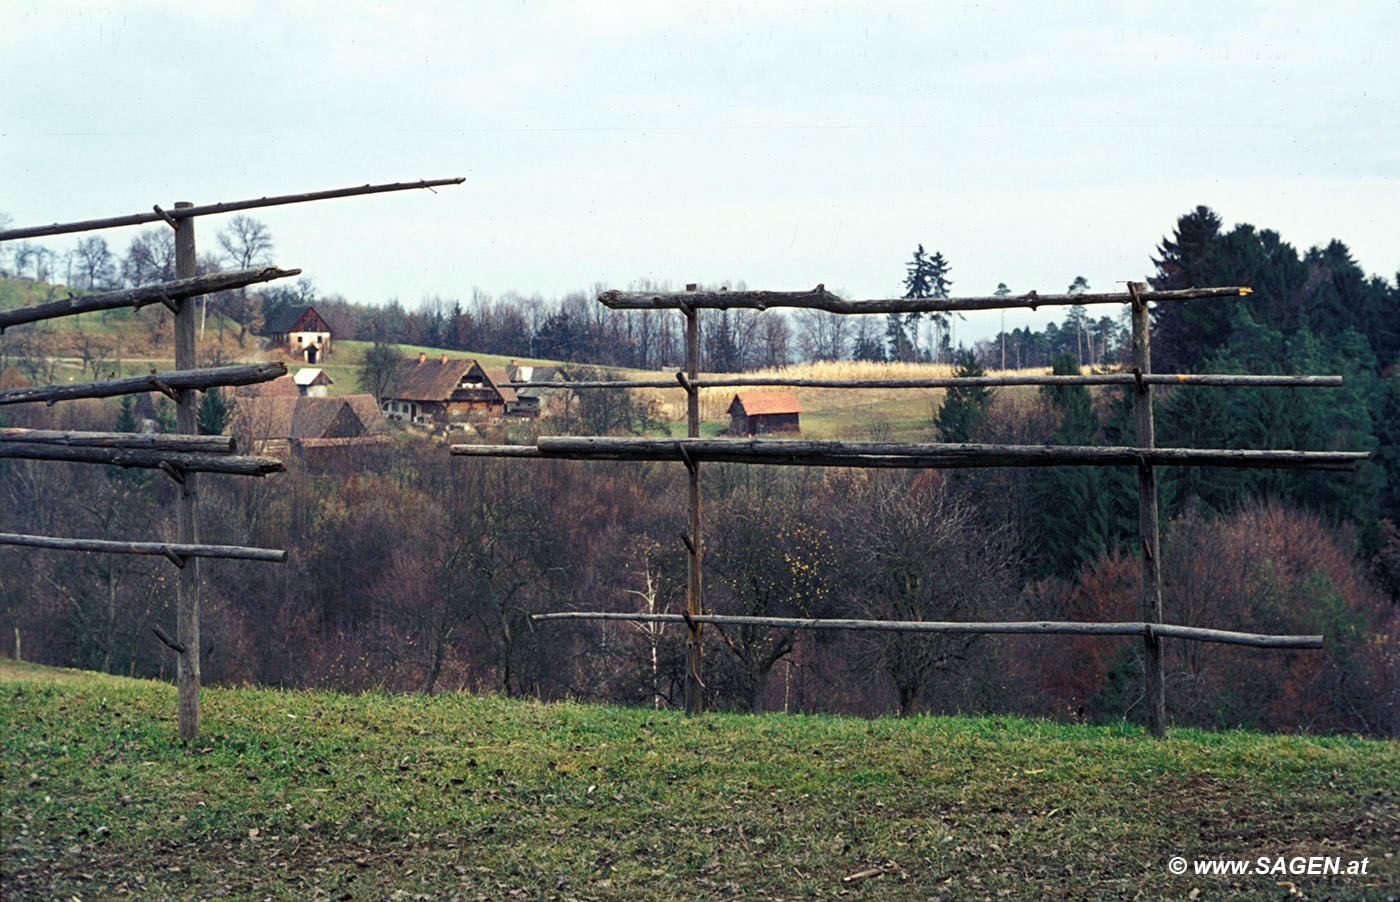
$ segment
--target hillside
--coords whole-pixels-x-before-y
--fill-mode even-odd
[[[0,362],[38,353],[51,359],[51,380],[64,382],[116,375],[137,375],[154,369],[173,369],[173,326],[163,310],[153,307],[140,311],[122,310],[88,314],[40,323],[27,340],[23,329],[12,330],[0,350]],[[914,440],[934,438],[929,419],[943,395],[942,390],[800,388],[796,392],[803,409],[803,436],[814,439],[871,437]],[[840,361],[797,364],[750,374],[800,378],[850,379],[935,377],[952,375],[952,367],[945,365]],[[240,347],[237,326],[211,308],[198,342],[201,360],[224,363],[283,359],[293,373],[305,364],[263,348],[263,340],[249,335]],[[363,357],[370,341],[335,340],[334,353],[319,365],[334,380],[330,395],[356,393]],[[66,297],[66,287],[0,278],[0,310]],[[736,389],[702,389],[702,435],[714,435],[728,425],[727,409]],[[663,413],[675,423],[685,423],[684,393],[677,389],[645,389],[639,393],[658,402]],[[471,356],[487,367],[503,367],[511,360],[537,365],[558,365],[560,361],[446,350],[452,356]],[[618,369],[619,378],[671,380],[673,373]],[[1034,388],[1012,388],[1001,391],[1007,403],[1015,404],[1034,396]],[[407,344],[398,346],[405,356],[444,354],[445,349]]]
[[[1087,727],[1009,718],[849,719],[832,717],[707,715],[688,720],[674,712],[509,700],[494,696],[348,695],[251,689],[207,689],[202,739],[187,750],[174,738],[174,688],[164,684],[0,661],[0,755],[3,762],[3,893],[6,899],[231,896],[237,898],[440,899],[874,898],[1278,898],[1383,899],[1400,890],[1400,743],[1371,740],[1178,730],[1156,743],[1131,726]],[[1328,856],[1367,861],[1367,876],[1171,876],[1167,861],[1176,854],[1188,859]]]

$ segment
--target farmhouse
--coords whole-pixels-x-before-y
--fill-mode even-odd
[[[738,392],[728,409],[731,420],[730,429],[733,433],[752,436],[778,432],[799,432],[800,405],[793,391],[770,391],[766,392]]]
[[[483,369],[474,359],[449,357],[446,353],[430,360],[424,352],[415,359],[400,361],[380,403],[385,417],[422,424],[448,424],[473,420],[495,420],[504,416],[508,406],[518,402],[516,392],[504,384],[508,381],[504,369]]]
[[[310,305],[283,310],[267,322],[264,333],[270,340],[272,346],[304,359],[308,364],[315,364],[332,351],[332,331],[328,323]]]

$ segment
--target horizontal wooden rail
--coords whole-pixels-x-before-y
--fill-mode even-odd
[[[825,379],[798,377],[724,377],[690,380],[695,388],[716,388],[754,386],[777,386],[839,388],[922,388],[1081,385],[1110,385],[1133,386],[1139,381],[1132,372],[1082,375],[1051,375],[1033,374],[1010,376],[901,378],[878,379]],[[1344,384],[1342,376],[1332,375],[1161,374],[1142,375],[1142,384],[1169,386],[1177,385],[1251,387],[1339,387]],[[502,385],[514,388],[597,389],[664,388],[684,389],[684,385],[677,379],[665,380],[603,380],[568,382],[509,382]]]
[[[199,216],[232,212],[249,209],[336,198],[413,189],[426,189],[463,183],[465,178],[454,178],[371,185],[229,202],[163,210],[156,206],[153,212],[0,231],[0,241],[53,235],[135,225],[159,221],[174,221]]]
[[[628,460],[705,461],[753,464],[882,468],[960,468],[1038,466],[1101,466],[1110,465],[1296,469],[1346,471],[1370,455],[1365,452],[1311,452],[1307,451],[1065,446],[775,440],[771,439],[672,439],[541,436],[535,446],[453,444],[452,456],[529,457],[592,460]]]
[[[181,558],[198,557],[232,559],[279,563],[287,562],[288,552],[284,550],[225,545],[187,544],[156,542],[132,542],[92,539],[82,539],[0,533],[0,545],[5,545],[76,551],[160,556]]]
[[[1041,295],[1034,291],[1021,295],[915,299],[906,298],[847,301],[819,285],[811,291],[732,291],[640,292],[604,291],[597,297],[600,303],[614,309],[748,309],[763,310],[776,307],[818,309],[840,314],[877,314],[1000,309],[1036,309],[1041,306],[1105,304],[1130,304],[1134,297],[1127,292]],[[1142,301],[1153,302],[1241,296],[1251,293],[1251,289],[1243,287],[1214,288],[1140,292],[1138,296]]]
[[[96,447],[73,447],[32,443],[0,441],[0,458],[15,458],[112,465],[121,467],[159,469],[175,476],[184,472],[204,472],[251,476],[261,476],[283,471],[285,467],[281,460],[268,457],[240,456],[192,452]]]
[[[1264,648],[1318,649],[1323,647],[1323,637],[1319,635],[1269,635],[1143,622],[1113,622],[1107,623],[1051,621],[972,622],[896,621],[841,619],[763,617],[706,614],[694,615],[594,612],[560,612],[530,615],[533,621],[590,620],[672,623],[690,622],[721,625],[745,625],[792,629],[979,634],[1154,636]]]
[[[173,304],[177,300],[246,286],[252,284],[298,275],[301,269],[286,270],[275,267],[262,267],[173,280],[139,287],[78,296],[74,295],[58,300],[0,312],[0,331],[16,325],[84,313],[128,307],[140,307],[155,303]]]
[[[235,451],[236,443],[233,436],[191,435],[113,432],[73,431],[0,427],[0,442],[42,444],[75,447],[91,447],[230,454]]]
[[[287,371],[286,364],[279,362],[235,365],[219,367],[161,372],[138,376],[96,381],[0,390],[0,405],[40,402],[51,403],[62,400],[109,397],[135,393],[154,391],[206,390],[211,387],[232,386],[261,383],[285,375]]]

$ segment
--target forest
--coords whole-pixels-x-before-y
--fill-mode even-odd
[[[531,623],[529,613],[575,609],[678,611],[684,597],[684,471],[675,465],[450,459],[441,446],[403,436],[350,455],[289,460],[287,473],[261,480],[205,479],[202,535],[291,551],[289,564],[205,563],[203,671],[207,682],[414,692],[464,690],[674,706],[679,700],[685,629]],[[1224,223],[1201,206],[1182,216],[1152,254],[1154,288],[1246,284],[1248,299],[1158,306],[1152,328],[1156,372],[1342,373],[1342,389],[1172,388],[1157,401],[1157,440],[1162,446],[1372,451],[1372,459],[1350,474],[1164,468],[1161,478],[1166,621],[1200,626],[1325,635],[1325,651],[1272,651],[1167,643],[1168,714],[1177,724],[1400,736],[1400,287],[1363,272],[1340,241],[1300,253],[1271,230]],[[911,619],[1137,619],[1135,474],[1123,468],[898,472],[705,466],[706,605],[720,613]],[[1009,712],[1076,720],[1135,719],[1141,712],[1140,642],[1094,638],[843,636],[735,628],[708,632],[705,697],[712,707],[750,711]],[[663,313],[610,313],[581,292],[552,302],[514,297],[427,301],[416,311],[318,297],[306,283],[219,301],[250,334],[281,305],[310,302],[349,338],[643,368],[673,366],[680,358],[680,319]],[[173,568],[165,561],[0,549],[0,614],[15,657],[136,675],[171,677],[174,658],[150,633],[173,620]],[[819,358],[956,360],[965,375],[1006,364],[1073,373],[1120,363],[1122,326],[1072,307],[1068,319],[1036,333],[1021,328],[971,348],[955,346],[947,321],[726,313],[708,319],[704,369],[728,372]],[[0,459],[0,531],[139,538],[167,532],[173,484],[159,473]],[[1025,444],[1134,444],[1127,393],[1058,387],[1027,391],[950,389],[927,422],[928,438]],[[77,401],[39,410],[0,409],[8,424],[113,429],[117,405]],[[948,291],[948,263],[920,247],[906,268],[910,297]],[[107,263],[73,280],[80,285],[161,277],[108,253]],[[230,234],[225,261],[262,262],[272,238]],[[42,274],[32,256],[12,255],[11,272]]]

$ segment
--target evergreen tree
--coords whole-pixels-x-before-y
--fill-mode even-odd
[[[949,265],[941,253],[936,251],[932,257],[926,257],[923,246],[919,243],[910,262],[906,265],[907,273],[904,283],[906,290],[903,298],[910,299],[948,298],[952,283],[948,277]],[[918,312],[912,312],[904,316],[898,328],[892,323],[887,327],[892,359],[915,359],[919,358],[918,341],[918,325],[925,314]],[[935,349],[943,345],[938,335],[947,333],[950,320],[946,313],[933,312],[928,315],[935,331],[934,344]],[[895,353],[896,346],[903,349],[907,341],[907,356]],[[905,341],[901,343],[898,333],[906,329]],[[930,356],[938,357],[937,350]],[[892,320],[898,315],[891,314]]]
[[[119,411],[115,426],[115,432],[135,433],[139,430],[135,414],[135,406],[136,400],[134,395],[122,395],[119,404]]]
[[[890,359],[904,361],[918,358],[918,332],[923,313],[915,311],[901,317],[897,314],[891,314],[887,323],[887,340],[890,344]],[[926,299],[932,297],[933,285],[931,275],[930,260],[926,258],[923,246],[919,243],[910,262],[906,264],[907,274],[904,282],[906,299]]]
[[[231,419],[232,405],[224,396],[220,388],[212,387],[205,392],[197,413],[197,432],[202,435],[221,435]]]
[[[1005,309],[1003,308],[1001,312],[1001,323],[998,338],[1000,349],[1000,369],[1006,370],[1006,352],[1007,336],[1005,332]],[[1011,292],[1005,282],[999,282],[993,295],[1000,298],[1009,296]]]
[[[861,331],[856,335],[851,359],[859,361],[873,361],[882,362],[886,361],[884,345],[875,335],[867,331]]]
[[[886,316],[886,343],[888,347],[888,359],[892,361],[911,361],[915,359],[915,350],[905,326],[905,319],[899,314],[893,313]]]
[[[934,423],[941,441],[952,443],[963,443],[976,441],[981,438],[993,392],[990,387],[978,385],[950,387],[934,417]],[[954,375],[959,378],[983,377],[987,373],[973,350],[959,352],[958,367]]]
[[[950,297],[952,281],[947,277],[950,267],[940,251],[935,253],[928,263],[928,277],[931,284],[931,298],[945,299]],[[936,333],[943,337],[937,341],[940,351],[946,348],[948,353],[935,353],[934,358],[946,360],[951,358],[952,336],[952,317],[962,318],[962,314],[958,313],[932,312],[929,318],[934,325]]]
[[[930,262],[925,256],[924,248],[919,243],[910,262],[906,264],[907,274],[904,283],[906,290],[903,297],[907,299],[922,299],[933,297],[933,284],[931,279]]]
[[[177,424],[176,406],[163,396],[156,399],[156,432],[164,434],[174,433]]]
[[[1093,560],[1109,546],[1114,531],[1112,506],[1103,468],[1074,466],[1037,469],[1032,476],[1025,534],[1032,539],[1034,573],[1039,576],[1069,576],[1080,566]],[[1088,445],[1096,442],[1098,422],[1088,388],[1083,385],[1042,387],[1040,394],[1051,418],[1050,443],[1065,445]],[[1054,375],[1076,375],[1080,373],[1079,364],[1072,354],[1064,353],[1054,359],[1053,370]]]

